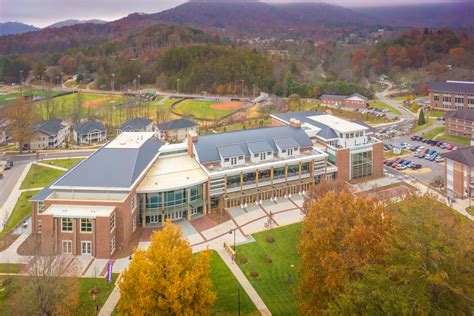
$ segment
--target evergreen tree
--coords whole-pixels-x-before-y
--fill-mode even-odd
[[[422,111],[421,109],[418,120],[418,125],[422,125],[426,124],[426,120],[425,117],[423,109]]]

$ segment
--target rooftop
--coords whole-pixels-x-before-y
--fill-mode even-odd
[[[83,122],[76,125],[72,128],[79,134],[87,134],[92,132],[96,130],[101,131],[105,131],[106,129],[102,122],[95,120],[91,120],[89,121]]]
[[[142,129],[149,125],[152,121],[151,119],[141,118],[133,118],[129,120],[128,120],[121,124],[119,128],[120,130],[125,131],[129,130],[132,131]]]
[[[174,190],[180,188],[188,187],[202,183],[207,181],[208,177],[197,162],[187,154],[182,154],[182,155],[170,157],[162,157],[157,160],[145,177],[138,188],[138,192],[142,193],[149,192],[160,192]]]
[[[452,93],[474,93],[474,82],[464,81],[433,81],[428,83],[428,89],[431,91],[438,91]]]
[[[318,115],[309,117],[309,119],[330,127],[332,129],[342,133],[357,131],[367,130],[368,128],[359,124],[349,121],[340,118],[332,115],[327,114],[325,115]]]
[[[301,147],[312,147],[311,140],[303,129],[290,126],[281,126],[277,127],[270,127],[242,130],[216,134],[201,136],[193,143],[196,151],[199,162],[204,164],[207,163],[221,161],[221,154],[227,155],[231,151],[240,155],[250,156],[250,153],[248,144],[253,142],[266,143],[265,148],[271,147],[273,152],[279,151],[274,140],[284,137],[291,137]]]
[[[106,148],[139,148],[148,140],[154,136],[154,132],[125,132],[120,134],[113,140],[104,146]]]
[[[92,219],[98,217],[108,217],[112,214],[115,209],[115,206],[108,206],[86,205],[67,205],[53,204],[45,210],[43,214],[48,215],[52,215],[53,217],[66,218],[88,218]]]
[[[464,148],[442,154],[440,155],[446,158],[471,167],[474,166],[474,146]]]
[[[54,119],[52,120],[44,120],[39,122],[33,127],[33,131],[36,132],[40,132],[47,135],[52,136],[56,136],[59,132],[59,131],[65,127],[62,120],[58,119]]]
[[[161,131],[175,130],[176,129],[190,128],[198,125],[198,124],[190,120],[186,119],[177,119],[179,120],[174,120],[166,122],[162,124],[157,125],[157,128]]]
[[[451,112],[447,113],[445,116],[445,118],[451,118],[465,120],[470,121],[474,121],[474,110],[472,109],[458,109],[458,110]]]
[[[160,148],[164,143],[161,141],[150,137],[150,133],[143,133],[143,139],[136,141],[136,133],[123,133],[115,140],[105,145],[87,159],[80,162],[51,185],[51,189],[81,189],[128,190],[135,182],[139,177],[156,158]],[[134,136],[131,141],[128,135],[130,134]],[[126,140],[122,144],[120,140]]]

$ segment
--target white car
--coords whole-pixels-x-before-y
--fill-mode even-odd
[[[443,162],[444,160],[444,158],[438,155],[435,159],[435,162]]]

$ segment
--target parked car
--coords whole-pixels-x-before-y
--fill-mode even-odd
[[[417,141],[419,137],[420,136],[414,135],[412,136],[411,137],[412,142],[413,141]]]
[[[422,167],[422,165],[420,164],[414,164],[409,167],[413,170],[421,169]]]
[[[457,146],[453,146],[452,150],[455,151],[453,150],[458,150],[458,147]]]
[[[443,157],[439,155],[435,158],[436,163],[437,162],[443,162],[444,161],[444,157]]]
[[[449,150],[452,150],[454,146],[450,144],[447,144],[446,148]]]
[[[407,169],[407,166],[403,164],[398,164],[396,168],[398,170],[403,170]]]
[[[8,170],[12,168],[14,163],[12,159],[11,158],[7,158],[2,161],[5,161],[4,168],[4,170]]]

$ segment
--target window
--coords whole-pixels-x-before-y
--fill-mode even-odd
[[[439,101],[439,95],[434,95],[434,99],[435,101]]]
[[[254,154],[254,158],[258,158],[259,155],[258,154]]]
[[[72,232],[73,230],[73,222],[71,218],[62,218],[62,223],[61,228],[62,226],[62,232]]]
[[[260,153],[260,160],[264,161],[265,159],[266,161],[266,154],[267,153],[264,152]]]
[[[92,255],[92,242],[90,241],[81,241],[81,254],[86,255]]]
[[[455,103],[463,103],[464,102],[464,98],[462,97],[455,97]]]
[[[72,254],[72,240],[63,240],[62,243],[62,253],[67,254]]]
[[[134,216],[132,220],[132,229],[133,233],[135,231],[137,226],[136,217]]]
[[[136,195],[134,195],[131,202],[131,207],[132,211],[135,210],[135,209],[137,205],[137,199]]]
[[[225,162],[229,162],[229,158],[225,158],[224,161]]]
[[[92,232],[92,220],[90,219],[81,219],[81,232]]]
[[[443,98],[443,102],[451,102],[451,97],[449,96],[444,96]]]
[[[352,154],[351,157],[351,169],[352,179],[354,179],[366,177],[372,175],[372,153],[373,152],[369,151],[367,152]]]
[[[237,163],[237,157],[231,157],[231,165],[236,165]]]
[[[287,153],[289,156],[293,155],[293,148],[289,148],[287,151]]]
[[[116,244],[116,240],[115,236],[111,239],[110,244],[111,253],[112,255],[115,250]]]
[[[44,202],[38,202],[37,205],[37,212],[40,213],[44,212]]]
[[[110,221],[110,231],[111,231],[115,228],[116,224],[116,221],[115,214],[114,212],[111,216]]]
[[[37,225],[37,232],[40,233],[42,232],[42,220],[38,220]]]

